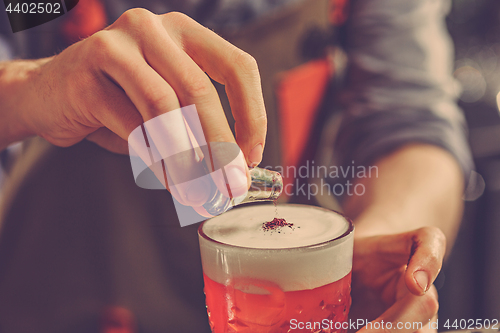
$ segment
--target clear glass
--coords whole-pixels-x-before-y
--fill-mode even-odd
[[[246,220],[269,210],[272,220],[274,208],[272,205],[254,205],[235,209],[204,222],[198,229],[204,277],[207,311],[212,333],[239,332],[257,333],[262,332],[346,332],[337,324],[346,321],[351,301],[350,296],[353,244],[353,223],[340,214],[321,208],[303,205],[278,205],[279,216],[291,221],[297,222],[297,218],[304,220],[318,218],[324,219],[326,225],[342,222],[342,229],[333,238],[305,245],[291,246],[282,248],[265,248],[266,240],[257,247],[232,245],[213,235],[212,221],[217,219],[217,223],[238,221],[227,228],[228,233],[237,225],[245,226]],[[262,237],[269,237],[270,234],[262,233]],[[226,231],[220,228],[222,236]]]

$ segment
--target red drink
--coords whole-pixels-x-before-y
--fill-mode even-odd
[[[262,229],[261,215],[266,215],[268,210],[274,215],[274,207],[256,206],[231,211],[209,221],[199,229],[208,316],[212,333],[256,333],[345,332],[340,324],[347,320],[350,303],[353,229],[351,223],[337,213],[307,206],[293,205],[282,205],[279,211],[293,227],[286,225],[281,229]]]
[[[321,328],[323,333],[346,332],[335,328],[335,322],[346,322],[350,304],[350,293],[351,275],[350,273],[343,278],[324,286],[309,290],[283,292],[279,287],[272,283],[258,280],[240,281],[224,285],[216,282],[204,275],[206,297],[209,320],[212,332],[217,333],[233,332],[250,333],[268,332],[285,333],[291,331],[299,333],[306,332],[316,332]],[[253,286],[257,289],[266,290],[266,294],[256,294],[243,291]]]

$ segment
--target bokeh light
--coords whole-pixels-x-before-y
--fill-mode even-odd
[[[462,87],[463,91],[460,97],[461,101],[468,103],[472,103],[476,102],[482,98],[485,94],[487,85],[485,79],[480,71],[474,67],[469,65],[465,65],[456,69],[454,73],[455,78],[459,81]]]

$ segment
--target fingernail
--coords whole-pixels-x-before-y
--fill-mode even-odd
[[[424,271],[418,271],[414,273],[414,278],[416,282],[423,291],[424,293],[428,290],[429,280],[428,274]]]
[[[211,188],[209,183],[203,179],[199,179],[194,181],[190,185],[186,194],[186,199],[189,205],[194,206],[200,206],[204,204],[208,200]]]
[[[248,182],[246,174],[240,167],[234,166],[230,166],[225,169],[228,183],[232,193],[232,196],[235,197],[242,195],[247,191],[248,186]]]
[[[262,159],[263,149],[263,145],[261,144],[257,144],[250,152],[248,157],[250,166],[253,167],[257,166],[260,163]]]

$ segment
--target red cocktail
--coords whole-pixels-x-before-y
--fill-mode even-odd
[[[282,205],[278,213],[291,223],[275,229],[263,228],[262,223],[271,220],[275,214],[272,206],[254,206],[233,210],[204,223],[199,230],[205,285],[206,301],[210,325],[213,333],[238,332],[258,333],[263,332],[342,332],[341,323],[346,321],[350,305],[350,285],[351,281],[353,225],[340,214],[319,208],[297,205]]]

